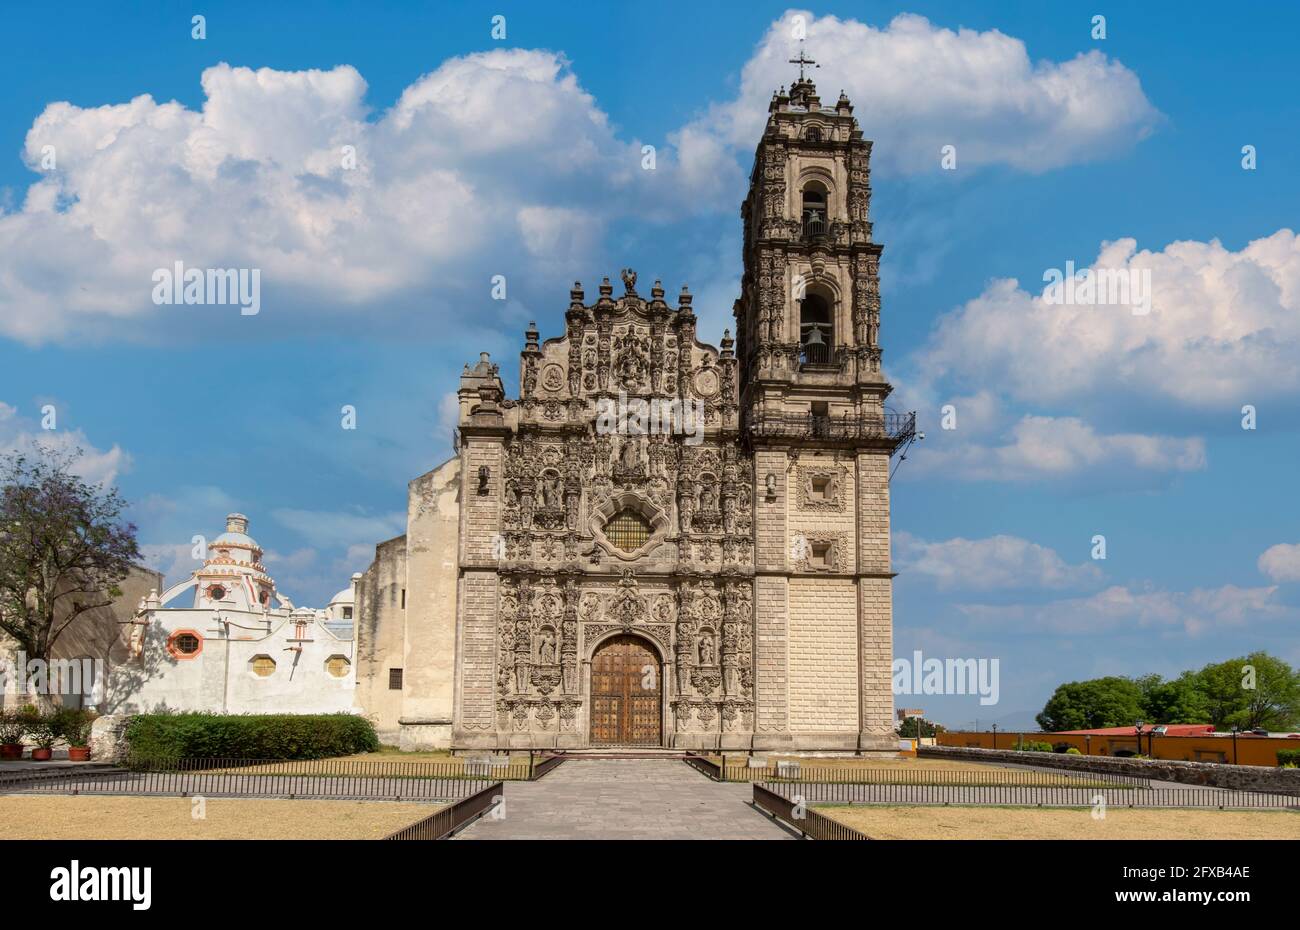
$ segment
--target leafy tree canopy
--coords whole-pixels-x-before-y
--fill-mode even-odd
[[[907,717],[900,724],[897,730],[899,736],[906,738],[917,738],[919,727],[921,737],[926,738],[935,737],[938,733],[946,731],[943,726],[920,717]]]
[[[63,453],[38,443],[32,453],[13,452],[0,460],[0,630],[9,635],[30,658],[48,659],[58,638],[82,613],[111,604],[122,593],[117,587],[140,557],[134,525],[120,518],[126,505],[117,490],[89,483],[71,470],[82,452]]]
[[[1220,731],[1232,728],[1286,730],[1300,726],[1300,673],[1282,660],[1258,650],[1246,656],[1210,664],[1198,671],[1186,671],[1174,679],[1166,680],[1154,674],[1137,678],[1107,677],[1059,685],[1036,719],[1044,731],[1087,729],[1132,725],[1139,720],[1152,724],[1211,723]]]
[[[1144,717],[1142,687],[1132,679],[1113,676],[1078,682],[1072,682],[1059,686],[1036,719],[1042,729],[1050,731],[1084,729],[1129,725]]]

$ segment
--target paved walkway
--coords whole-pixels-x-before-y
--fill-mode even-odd
[[[467,839],[794,839],[794,835],[748,804],[753,792],[749,785],[716,783],[678,760],[569,760],[539,781],[505,783],[505,816],[499,820],[484,816],[456,837]]]

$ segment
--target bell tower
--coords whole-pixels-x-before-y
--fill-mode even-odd
[[[801,76],[787,94],[783,88],[772,96],[766,128],[757,146],[748,194],[742,208],[744,230],[742,294],[735,305],[741,373],[742,404],[761,409],[793,387],[833,384],[843,388],[840,399],[857,405],[866,395],[887,395],[889,386],[882,380],[878,336],[880,307],[878,273],[882,246],[873,241],[868,214],[870,200],[869,165],[872,142],[865,140],[843,91],[833,107],[823,106],[813,81]],[[800,66],[813,63],[800,55]]]
[[[766,127],[757,146],[749,189],[741,211],[744,224],[742,293],[735,304],[739,388],[744,440],[755,456],[756,748],[808,748],[895,752],[892,682],[892,580],[889,535],[889,465],[894,450],[913,436],[915,417],[887,412],[884,402],[892,389],[881,373],[879,273],[881,245],[873,241],[869,219],[871,148],[843,91],[833,105],[824,105],[805,69],[814,63],[799,52],[799,80],[772,95]]]

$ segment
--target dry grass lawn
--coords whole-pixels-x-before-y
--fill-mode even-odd
[[[1091,808],[1053,809],[993,807],[816,806],[816,811],[878,839],[1300,839],[1300,811],[1249,811],[1122,809],[1110,809],[1103,820],[1093,820]]]
[[[437,762],[442,763],[463,761],[463,757],[453,757],[449,751],[443,750],[409,752],[386,746],[375,752],[359,753],[341,757],[346,760],[365,761],[408,762]]]
[[[395,748],[384,746],[378,752],[360,753],[338,758],[349,760],[393,762],[418,762],[451,764],[464,766],[464,762],[477,760],[490,754],[486,752],[469,752],[456,756],[445,750],[413,751],[402,751]],[[529,759],[527,752],[515,752],[510,754],[510,765],[527,766]],[[536,760],[540,762],[544,755],[539,751],[536,755]]]
[[[205,819],[194,819],[190,798],[166,798],[0,795],[0,839],[378,839],[437,811],[443,804],[364,801],[291,800],[207,798]]]

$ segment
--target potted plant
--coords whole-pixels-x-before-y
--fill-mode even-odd
[[[25,720],[18,714],[11,712],[0,713],[0,760],[16,760],[22,758],[24,751],[23,739],[27,732]]]
[[[68,755],[69,761],[87,761],[90,757],[89,745],[92,727],[96,715],[87,711],[78,709],[61,712],[58,727],[62,736],[69,743]]]
[[[33,710],[24,714],[24,724],[28,735],[36,745],[32,751],[31,757],[33,761],[49,761],[52,757],[53,744],[58,740],[60,735],[53,716],[43,715]]]

